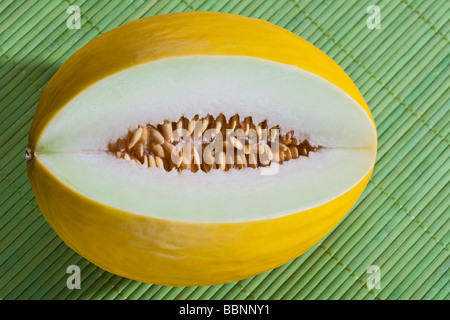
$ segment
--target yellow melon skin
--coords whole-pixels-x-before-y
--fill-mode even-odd
[[[105,270],[121,276],[149,283],[172,286],[193,286],[222,284],[250,277],[275,268],[301,255],[331,231],[353,206],[366,186],[373,169],[353,188],[339,197],[321,206],[279,218],[254,221],[227,223],[188,222],[149,217],[116,209],[80,195],[53,176],[39,161],[36,155],[28,164],[28,176],[34,193],[43,214],[51,226],[66,244],[85,258]],[[69,58],[49,82],[43,93],[34,117],[29,136],[29,146],[36,146],[45,127],[68,102],[89,86],[111,75],[127,68],[159,59],[192,55],[235,55],[256,57],[292,65],[310,71],[336,85],[358,102],[374,122],[369,109],[353,82],[333,60],[308,42],[286,30],[264,21],[230,14],[207,12],[188,12],[155,16],[134,21],[109,31],[88,43]]]

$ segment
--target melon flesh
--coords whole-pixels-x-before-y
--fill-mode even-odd
[[[165,219],[202,222],[233,222],[265,219],[283,216],[319,206],[340,196],[356,185],[369,173],[375,162],[377,141],[375,127],[365,110],[346,93],[324,79],[296,67],[257,58],[236,56],[192,56],[164,59],[129,68],[106,78],[86,89],[66,105],[46,127],[36,146],[35,155],[54,176],[78,193],[95,201],[130,212]],[[149,168],[119,159],[107,152],[108,141],[113,141],[140,125],[161,123],[165,120],[177,121],[182,115],[190,119],[197,114],[201,117],[210,114],[217,117],[221,112],[228,118],[235,114],[252,117],[255,123],[266,120],[269,126],[280,125],[281,133],[293,130],[298,134],[297,139],[308,139],[312,145],[319,145],[323,148],[304,157],[283,163],[275,174],[263,176],[258,169],[247,168],[240,170],[200,172],[168,172],[154,167]]]

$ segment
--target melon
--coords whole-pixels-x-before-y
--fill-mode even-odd
[[[28,177],[39,206],[48,223],[69,247],[99,267],[114,274],[144,282],[172,286],[195,286],[227,283],[256,275],[277,267],[301,255],[328,234],[346,215],[361,195],[373,171],[377,147],[376,127],[368,106],[353,82],[331,58],[297,35],[265,21],[230,14],[209,12],[188,12],[152,16],[127,23],[96,38],[74,53],[53,76],[43,92],[32,123],[26,155]]]

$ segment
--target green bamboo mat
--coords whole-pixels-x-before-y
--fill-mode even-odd
[[[450,2],[422,0],[347,1],[341,0],[244,1],[186,0],[160,1],[16,0],[0,0],[0,299],[449,299],[450,190],[449,186],[450,76],[449,57]],[[229,12],[267,20],[298,34],[328,54],[348,73],[362,93],[371,109],[378,129],[379,149],[374,173],[365,191],[350,213],[328,236],[302,256],[276,269],[242,281],[217,286],[176,288],[140,283],[108,273],[90,263],[66,246],[49,226],[40,212],[27,179],[23,152],[27,144],[27,136],[34,112],[43,89],[53,74],[71,54],[95,37],[128,21],[157,14],[193,10]],[[66,28],[67,7],[72,4],[79,5],[82,14],[80,31]],[[74,264],[81,268],[81,290],[70,290],[66,287],[67,267]],[[366,12],[369,5],[377,5],[381,10],[381,29],[369,29],[366,23],[371,14]],[[381,273],[381,287],[369,289],[366,284],[370,274],[366,272],[369,265],[379,265]]]

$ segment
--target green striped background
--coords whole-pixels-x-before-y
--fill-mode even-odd
[[[450,109],[449,96],[449,33],[450,1],[389,0],[349,1],[340,0],[244,1],[175,0],[169,1],[7,0],[0,1],[0,299],[449,299],[449,226],[449,154]],[[325,52],[345,69],[362,93],[371,109],[378,129],[379,149],[374,174],[362,196],[349,214],[328,236],[302,256],[276,269],[242,281],[217,286],[174,288],[136,282],[106,272],[87,261],[66,246],[49,226],[41,214],[28,182],[23,154],[32,117],[43,89],[53,74],[70,55],[93,38],[125,22],[151,15],[190,10],[222,11],[268,20],[301,36]],[[81,290],[69,290],[66,286],[66,268],[73,263],[81,268]],[[66,29],[67,6],[77,4],[82,11],[81,30]],[[366,23],[368,18],[367,7],[373,3],[381,8],[381,29],[368,30]],[[366,271],[371,264],[381,267],[381,288],[369,290],[366,285],[369,275]]]

